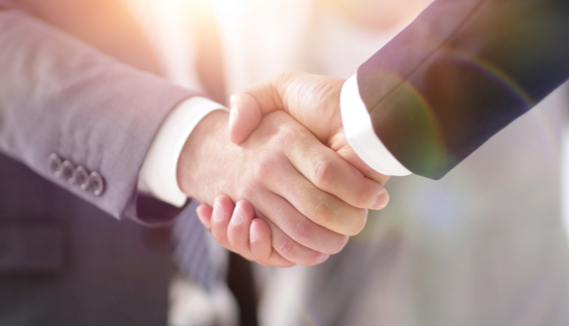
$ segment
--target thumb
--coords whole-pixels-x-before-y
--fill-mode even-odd
[[[253,96],[246,92],[242,91],[232,95],[230,99],[229,133],[229,137],[230,141],[236,144],[239,144],[246,140],[251,133],[255,130],[260,123],[263,115],[259,105]]]
[[[253,85],[232,95],[230,99],[229,136],[231,143],[239,144],[246,140],[249,135],[257,128],[261,121],[263,116],[267,114],[282,108],[282,100],[280,94],[277,89],[278,80],[272,78]]]

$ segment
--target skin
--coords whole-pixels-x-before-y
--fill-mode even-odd
[[[390,178],[375,171],[365,164],[350,147],[345,136],[342,124],[340,109],[340,95],[345,79],[326,76],[315,75],[296,71],[292,71],[279,74],[236,93],[231,98],[231,115],[229,127],[230,140],[237,144],[243,142],[260,123],[263,117],[272,112],[279,110],[285,111],[311,132],[324,144],[336,152],[344,159],[359,170],[367,177],[383,185]],[[371,209],[382,209],[385,205],[377,205]]]
[[[230,142],[227,127],[230,115],[223,111],[216,111],[211,113],[200,122],[188,139],[178,161],[178,182],[182,190],[190,197],[215,208],[214,199],[222,193],[233,203],[245,200],[255,208],[255,215],[267,224],[256,227],[264,237],[267,225],[269,229],[272,247],[270,257],[266,263],[285,267],[291,264],[312,265],[323,262],[331,254],[339,252],[345,245],[349,236],[359,233],[364,227],[367,217],[367,207],[375,207],[386,202],[387,193],[379,183],[365,176],[356,168],[349,164],[337,153],[322,144],[314,135],[283,111],[277,111],[267,115],[247,139],[239,145]],[[232,213],[232,208],[218,200],[218,208]],[[217,225],[219,219],[212,219],[211,225]],[[217,237],[221,244],[226,243],[225,238]]]
[[[206,226],[216,240],[227,249],[239,254],[250,261],[254,261],[262,265],[276,265],[282,267],[289,267],[295,264],[285,259],[272,258],[271,232],[269,226],[263,219],[255,217],[255,212],[253,207],[248,201],[244,200],[238,202],[234,205],[230,198],[226,196],[218,196],[215,201],[213,208],[207,205],[200,205],[197,210],[198,216],[203,224]],[[322,258],[327,259],[328,255]]]
[[[280,111],[285,111],[308,129],[322,143],[334,151],[352,166],[357,168],[364,176],[383,185],[389,178],[376,172],[365,164],[355,153],[348,144],[342,126],[339,106],[340,94],[344,79],[314,75],[298,72],[285,72],[247,88],[233,95],[231,99],[231,117],[229,123],[229,136],[231,141],[237,144],[246,143],[254,132],[270,115]],[[240,202],[234,210],[231,209],[233,202],[226,202],[227,198],[218,197],[218,201],[224,204],[212,208],[206,204],[198,207],[198,214],[203,223],[207,226],[218,241],[228,249],[237,253],[248,259],[264,265],[272,264],[266,253],[269,251],[271,234],[269,228],[263,225],[263,220],[259,220],[251,209],[245,210],[241,208],[248,204],[257,207],[252,203]],[[388,197],[387,193],[369,207],[373,209],[381,209],[387,205]],[[336,195],[358,201],[347,188],[337,189]],[[342,179],[348,184],[354,184],[355,180]],[[360,205],[365,206],[364,199],[360,198]],[[345,215],[342,219],[352,222]]]

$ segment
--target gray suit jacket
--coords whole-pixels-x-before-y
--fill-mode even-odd
[[[180,211],[164,205],[149,205],[137,193],[138,172],[151,142],[162,120],[175,105],[196,93],[175,86],[162,79],[129,67],[44,23],[7,1],[0,0],[0,150],[0,231],[0,325],[165,325],[167,302],[167,285],[171,270],[170,249],[167,238],[161,240],[160,234],[129,221],[119,223],[108,215],[118,218],[129,217],[143,223],[167,220]]]

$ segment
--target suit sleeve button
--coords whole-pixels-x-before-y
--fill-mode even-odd
[[[57,154],[53,153],[48,157],[48,167],[50,172],[56,177],[60,177],[61,175],[62,160],[61,159]]]
[[[104,180],[100,174],[96,172],[92,172],[89,176],[88,185],[88,189],[96,196],[101,196],[105,189],[105,185]]]
[[[69,184],[74,184],[75,182],[74,174],[75,168],[74,164],[67,160],[66,160],[62,162],[61,170],[61,174],[62,178],[66,180]]]
[[[87,171],[84,167],[80,166],[79,165],[76,169],[75,167],[74,176],[75,183],[79,185],[79,187],[83,190],[87,190],[89,185],[88,180],[89,182],[89,175]]]

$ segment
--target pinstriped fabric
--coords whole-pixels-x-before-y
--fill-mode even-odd
[[[212,257],[208,247],[207,230],[200,222],[195,212],[195,205],[189,205],[178,218],[174,227],[174,233],[176,241],[175,259],[181,272],[193,281],[209,291],[211,291],[217,283],[221,281],[222,275],[221,269],[212,261]]]

